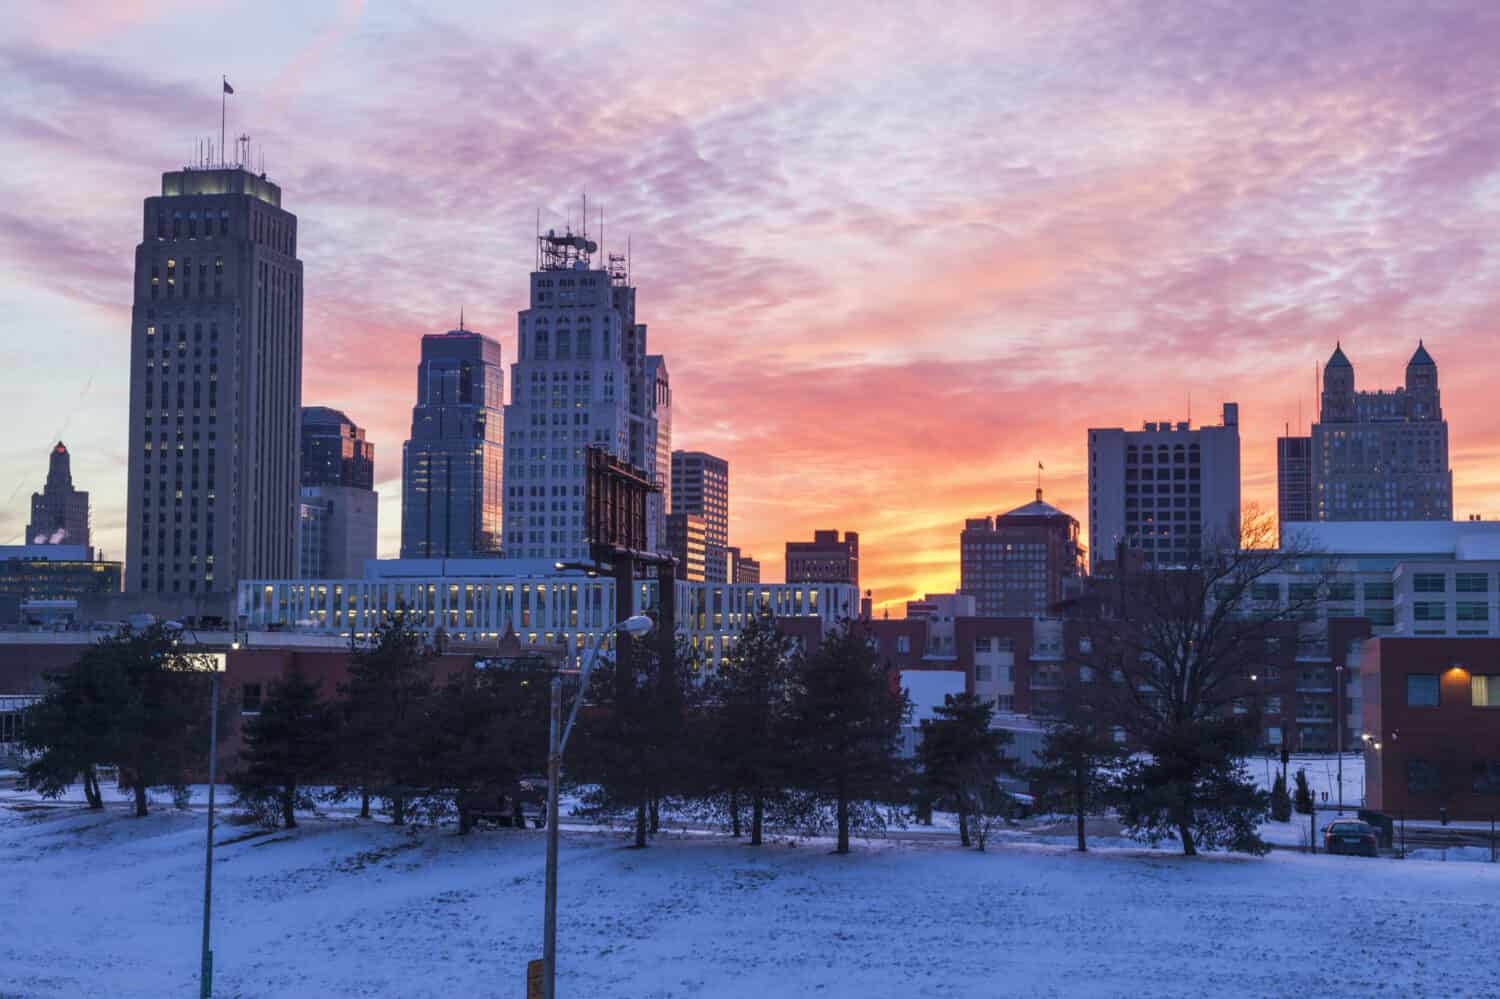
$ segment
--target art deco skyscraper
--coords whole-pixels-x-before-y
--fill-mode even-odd
[[[464,328],[461,321],[459,329],[422,337],[417,403],[413,410],[411,438],[406,442],[403,457],[402,558],[460,558],[500,556],[502,543],[503,397],[504,376],[500,344],[490,338]]]
[[[666,549],[666,514],[670,503],[671,393],[664,358],[646,353],[647,326],[636,322],[635,294],[622,258],[610,256],[608,270],[590,266],[598,247],[585,236],[549,232],[539,238],[537,269],[531,274],[530,306],[518,316],[519,357],[511,367],[511,397],[506,409],[506,555],[513,558],[568,560],[589,557],[584,524],[584,448],[592,444],[637,467],[663,490],[648,499],[648,546],[660,552]]]
[[[132,322],[126,589],[133,592],[193,593],[234,591],[238,579],[294,576],[298,500],[302,341],[302,263],[297,257],[297,217],[281,208],[281,189],[263,176],[232,165],[212,168],[187,168],[162,175],[161,194],[144,201],[143,239],[136,251]]]
[[[1452,475],[1448,460],[1448,428],[1442,414],[1436,364],[1420,342],[1405,370],[1405,385],[1392,391],[1356,391],[1353,367],[1338,345],[1324,370],[1319,422],[1313,425],[1311,435],[1311,474],[1315,519],[1326,521],[1450,520],[1453,514]]]
[[[89,493],[73,488],[70,466],[70,455],[63,442],[59,441],[52,450],[49,460],[49,469],[43,491],[32,495],[31,518],[25,533],[25,542],[33,544],[61,544],[89,547]]]

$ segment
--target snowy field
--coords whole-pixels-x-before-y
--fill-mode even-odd
[[[644,852],[625,849],[618,834],[572,829],[563,837],[559,995],[567,997],[821,997],[1154,996],[1500,996],[1500,966],[1485,958],[1500,895],[1500,865],[1357,859],[1277,852],[1263,859],[1223,856],[1188,861],[1167,852],[1114,847],[1084,855],[1011,836],[986,855],[947,842],[860,841],[853,857],[831,857],[827,841],[781,842],[756,850],[715,835],[674,833]],[[526,960],[540,955],[544,840],[538,831],[484,830],[462,840],[449,829],[409,831],[343,817],[313,820],[292,834],[226,824],[218,829],[215,874],[216,997],[521,997]],[[163,997],[196,995],[203,868],[203,813],[163,810],[139,821],[114,800],[103,815],[0,791],[0,997]]]

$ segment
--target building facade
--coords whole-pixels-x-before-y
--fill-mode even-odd
[[[81,545],[43,543],[0,547],[0,628],[27,627],[76,620],[77,602],[86,596],[116,594],[122,590],[122,563],[95,560],[91,549]]]
[[[303,275],[297,252],[297,218],[282,208],[280,187],[240,166],[191,168],[162,175],[161,195],[145,199],[142,241],[136,249],[131,341],[126,589],[138,593],[233,593],[240,578],[286,575],[295,572],[300,453]]]
[[[503,403],[504,378],[500,345],[495,340],[461,327],[457,330],[422,336],[417,402],[413,409],[411,435],[403,450],[403,490],[401,554],[403,558],[463,558],[501,555],[502,545],[504,416]]]
[[[786,546],[785,570],[787,583],[827,582],[844,583],[859,587],[859,538],[856,532],[846,531],[841,539],[837,530],[816,530],[811,541],[787,541]]]
[[[316,485],[302,487],[299,509],[299,576],[303,578],[328,578],[361,575],[365,561],[376,558],[378,537],[378,495],[374,490],[335,485]]]
[[[666,536],[668,549],[675,559],[676,578],[693,582],[706,582],[706,562],[708,554],[706,521],[701,517],[690,513],[674,512],[668,516]]]
[[[1084,574],[1084,548],[1079,542],[1079,524],[1075,518],[1043,501],[1041,488],[1036,491],[1035,501],[996,517],[967,519],[960,538],[961,592],[974,597],[978,617],[1044,616],[1064,596],[1064,588]]]
[[[303,407],[301,419],[301,486],[344,486],[368,490],[374,490],[374,445],[366,440],[365,430],[357,425],[341,411],[326,406]]]
[[[1101,559],[1112,560],[1121,545],[1141,552],[1147,568],[1178,566],[1196,562],[1209,546],[1240,543],[1240,448],[1237,403],[1224,403],[1221,425],[1192,428],[1188,422],[1147,422],[1139,432],[1116,429],[1089,429],[1089,505],[1090,571],[1094,572]]]
[[[25,542],[32,545],[65,544],[90,549],[89,510],[89,493],[74,488],[71,476],[70,453],[60,440],[50,452],[48,472],[42,492],[31,494],[31,517],[25,532]]]
[[[1311,437],[1284,436],[1277,439],[1277,502],[1278,526],[1314,520],[1316,508],[1312,478]]]
[[[671,453],[671,494],[672,512],[694,515],[703,518],[706,530],[706,579],[710,582],[724,582],[732,580],[728,563],[729,535],[729,464],[727,460],[699,451],[676,450]]]
[[[1362,659],[1364,690],[1361,741],[1365,756],[1366,806],[1397,816],[1432,819],[1445,813],[1455,820],[1485,821],[1500,813],[1500,665],[1500,638],[1453,638],[1382,637],[1366,643]]]
[[[648,545],[653,551],[665,549],[666,514],[670,508],[671,392],[664,358],[647,353],[647,326],[636,321],[636,293],[621,258],[610,256],[607,269],[592,266],[598,246],[585,236],[549,232],[538,238],[537,268],[530,274],[530,305],[518,315],[518,358],[511,366],[511,397],[507,407],[504,470],[506,515],[505,550],[508,557],[560,561],[589,558],[584,522],[584,448],[593,445],[640,469],[662,491],[648,498]]]
[[[1320,417],[1310,433],[1311,475],[1315,506],[1311,519],[1330,521],[1377,521],[1452,520],[1452,476],[1448,461],[1448,427],[1442,415],[1437,367],[1421,342],[1405,368],[1405,385],[1392,391],[1356,391],[1354,369],[1338,345],[1324,369]]]
[[[252,630],[276,628],[311,636],[335,636],[346,642],[352,628],[357,640],[364,640],[399,607],[418,632],[431,637],[441,630],[446,641],[493,642],[512,631],[528,645],[562,646],[574,661],[606,635],[612,622],[657,607],[657,580],[640,579],[632,607],[616,610],[613,580],[559,571],[545,561],[498,559],[399,560],[371,563],[362,579],[245,581],[240,588],[238,610]],[[804,618],[817,624],[819,631],[857,615],[857,590],[845,584],[713,584],[676,581],[677,631],[711,665],[717,663],[751,616],[763,608],[786,622]]]

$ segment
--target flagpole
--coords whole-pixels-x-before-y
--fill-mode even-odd
[[[220,151],[221,167],[225,165],[224,161],[225,139],[225,127],[227,108],[227,76],[221,76],[221,141],[219,149]]]

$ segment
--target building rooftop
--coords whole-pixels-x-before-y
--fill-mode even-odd
[[[1005,517],[1070,517],[1070,515],[1043,501],[1042,496],[1042,489],[1037,488],[1034,501],[1012,510],[1001,516]]]
[[[1500,521],[1366,521],[1362,522],[1290,522],[1283,527],[1283,546],[1293,543],[1317,553],[1336,555],[1375,555],[1430,556],[1463,560],[1500,559]]]

